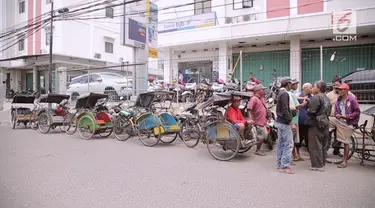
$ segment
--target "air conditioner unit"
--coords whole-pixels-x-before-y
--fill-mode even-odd
[[[251,20],[251,16],[248,14],[249,15],[244,15],[242,16],[243,22],[250,21]]]
[[[94,58],[101,59],[101,54],[99,53],[95,53],[94,56]]]
[[[227,24],[231,24],[232,22],[232,17],[226,17],[225,20],[226,25]]]

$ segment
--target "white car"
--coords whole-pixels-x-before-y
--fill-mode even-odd
[[[67,90],[68,94],[70,94],[72,99],[76,99],[79,96],[90,92],[103,93],[109,94],[111,100],[114,100],[121,96],[122,97],[128,96],[132,94],[132,79],[127,79],[119,74],[106,72],[102,72],[100,73],[92,73],[83,75],[73,78]]]

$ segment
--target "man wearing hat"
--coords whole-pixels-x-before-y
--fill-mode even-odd
[[[242,114],[241,110],[239,108],[241,102],[241,98],[239,97],[233,97],[232,99],[232,103],[228,109],[226,113],[226,119],[233,124],[234,124],[234,126],[239,132],[240,136],[244,139],[246,139],[244,135],[245,130],[247,126],[251,123],[250,121],[246,120]]]
[[[250,122],[253,124],[256,129],[257,135],[257,148],[255,154],[261,156],[265,156],[266,154],[260,150],[261,147],[264,141],[267,136],[266,126],[267,122],[267,109],[266,104],[264,98],[265,92],[264,94],[264,89],[266,89],[262,84],[258,84],[253,88],[254,96],[252,96],[247,107],[248,111],[248,116],[251,120]]]
[[[293,140],[294,144],[298,144],[300,142],[299,133],[299,129],[298,125],[299,121],[299,111],[298,111],[301,107],[299,106],[300,104],[297,97],[296,92],[296,91],[298,88],[299,81],[296,80],[298,79],[292,78],[291,81],[291,88],[289,91],[290,96],[293,103],[291,105],[294,110],[296,110],[296,116],[293,117],[292,121],[295,126],[296,124],[296,128],[294,132],[293,130]],[[295,146],[293,149],[293,161],[299,161],[300,159],[299,152],[297,152]]]
[[[330,120],[330,125],[336,127],[336,139],[344,144],[344,162],[337,167],[342,168],[347,168],[347,163],[349,152],[350,137],[351,137],[354,131],[354,126],[357,126],[359,121],[360,115],[360,110],[359,105],[355,97],[349,94],[350,86],[344,83],[336,87],[338,92],[339,96],[335,105],[334,112],[334,118]]]

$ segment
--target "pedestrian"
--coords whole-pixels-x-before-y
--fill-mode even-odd
[[[309,125],[308,136],[308,142],[311,164],[310,170],[319,171],[324,171],[325,166],[325,162],[327,151],[329,124],[329,117],[331,109],[330,101],[329,100],[325,93],[326,93],[327,86],[324,81],[319,81],[315,83],[312,92],[314,95],[309,102],[307,111],[310,116],[306,122],[307,125]]]
[[[308,150],[308,131],[309,127],[310,126],[306,125],[306,120],[307,120],[309,116],[307,112],[307,106],[304,106],[306,107],[300,109],[299,112],[299,126],[298,124],[300,140],[299,143],[295,144],[297,154],[299,155],[299,160],[303,160],[304,159],[300,157],[300,151],[299,151],[302,146],[303,142],[306,146]],[[298,96],[299,103],[303,103],[303,101],[307,99],[308,101],[312,98],[312,94],[311,93],[313,85],[310,83],[304,83],[302,88],[303,88],[301,93]]]
[[[275,125],[278,131],[277,156],[277,164],[279,171],[284,173],[293,174],[291,166],[293,143],[293,135],[292,130],[295,130],[296,126],[293,124],[292,119],[296,114],[296,111],[291,109],[290,104],[292,103],[288,91],[291,89],[292,81],[290,77],[286,77],[281,79],[281,87],[287,91],[280,93],[277,100],[276,109],[276,114],[277,116]]]
[[[247,107],[248,111],[248,117],[251,119],[250,122],[254,127],[256,129],[257,137],[257,148],[255,154],[261,156],[265,156],[266,154],[260,150],[261,147],[264,141],[267,136],[266,123],[267,125],[267,109],[264,96],[265,94],[263,89],[267,89],[261,84],[257,84],[253,89],[254,94],[255,95],[250,98],[249,103]]]
[[[344,162],[337,167],[341,168],[346,168],[349,154],[349,149],[350,139],[354,131],[354,126],[358,126],[358,122],[360,117],[360,110],[359,105],[357,101],[353,96],[349,94],[350,86],[344,83],[336,87],[339,93],[338,99],[335,105],[335,111],[334,113],[335,117],[331,119],[332,126],[336,128],[336,140],[344,144]]]
[[[300,157],[296,150],[295,145],[296,144],[300,142],[299,135],[298,121],[299,117],[299,111],[298,111],[301,107],[299,106],[300,104],[297,98],[296,92],[295,92],[298,88],[298,83],[299,83],[295,78],[291,78],[292,82],[291,89],[288,91],[291,99],[290,100],[294,103],[291,103],[291,106],[292,110],[296,110],[296,114],[293,118],[292,121],[293,123],[296,127],[294,131],[293,132],[293,147],[292,151],[293,155],[293,161],[298,161]]]
[[[337,87],[341,85],[342,83],[342,81],[339,76],[335,76],[335,77],[332,83],[333,83],[333,90],[327,94],[327,96],[330,100],[331,106],[330,122],[331,126],[335,125],[333,124],[335,117],[334,112],[335,114],[335,105],[338,99],[339,95],[339,93]],[[337,155],[338,156],[343,157],[343,155],[340,151],[341,142],[339,142],[336,144],[336,148],[334,148],[333,153],[333,155]],[[357,99],[355,95],[351,92],[349,90],[349,94],[356,99]]]

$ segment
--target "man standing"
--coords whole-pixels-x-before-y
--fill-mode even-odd
[[[266,154],[260,150],[261,147],[267,135],[266,127],[267,121],[266,116],[267,118],[267,109],[264,98],[264,89],[266,89],[262,84],[258,84],[253,88],[254,94],[254,95],[250,100],[247,108],[248,110],[248,116],[251,120],[251,124],[253,124],[256,130],[257,134],[257,148],[255,154],[261,156],[265,156]]]
[[[298,123],[299,115],[299,111],[298,111],[300,108],[299,104],[300,104],[295,93],[297,92],[295,92],[298,88],[298,83],[299,83],[295,78],[291,78],[292,82],[291,88],[289,91],[290,97],[291,95],[292,105],[292,109],[296,110],[296,114],[292,119],[293,124],[297,127],[296,128],[293,132],[293,144],[299,143],[300,142],[299,135]],[[298,155],[294,146],[292,153],[293,153],[293,161],[298,161],[299,159],[299,153]]]
[[[306,107],[299,109],[299,126],[298,124],[300,140],[299,143],[295,144],[297,154],[299,157],[300,155],[299,151],[302,146],[302,142],[304,142],[308,149],[308,131],[309,127],[310,126],[306,125],[306,121],[309,117],[307,113],[307,107]],[[303,103],[304,100],[310,100],[312,97],[311,93],[313,85],[310,83],[306,83],[304,84],[303,85],[303,90],[299,95],[298,97],[299,103]],[[299,160],[303,160],[300,156],[299,158]]]
[[[307,111],[310,117],[306,123],[310,126],[308,132],[308,143],[311,162],[311,166],[310,170],[319,171],[324,171],[326,155],[328,140],[327,142],[328,137],[329,121],[328,117],[329,117],[331,109],[330,102],[328,98],[325,93],[326,93],[327,84],[323,81],[316,82],[312,91],[314,95],[308,105]]]
[[[296,126],[293,124],[292,119],[296,114],[295,110],[291,110],[290,103],[290,96],[288,92],[291,89],[292,81],[290,77],[286,77],[281,79],[281,87],[286,89],[286,92],[283,92],[278,96],[276,108],[276,114],[277,116],[275,125],[278,130],[277,135],[278,133],[277,154],[277,163],[279,171],[284,173],[293,174],[291,166],[292,153],[293,145],[293,135],[292,130],[296,130]]]
[[[336,129],[336,139],[344,144],[344,162],[337,167],[342,168],[347,168],[347,162],[349,154],[349,150],[350,138],[352,135],[354,130],[354,126],[358,125],[360,114],[360,110],[359,105],[356,99],[351,95],[349,93],[350,87],[346,84],[342,84],[335,88],[339,91],[339,97],[335,105],[335,111],[334,113],[335,117],[331,119],[331,123]]]

